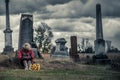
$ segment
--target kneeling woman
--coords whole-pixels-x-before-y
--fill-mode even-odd
[[[30,44],[28,43],[26,43],[24,44],[22,49],[18,51],[18,59],[21,60],[19,61],[23,63],[25,70],[30,70],[30,66],[34,58],[34,53],[32,49],[31,48]]]

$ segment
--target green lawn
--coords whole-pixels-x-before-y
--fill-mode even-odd
[[[39,71],[26,71],[22,69],[14,69],[9,66],[14,64],[5,62],[7,60],[8,62],[9,57],[5,55],[0,55],[0,62],[2,63],[0,66],[0,80],[120,80],[120,72],[109,70],[109,66],[99,65],[86,65],[78,63],[62,61],[37,61],[36,59],[36,62],[41,64],[41,70]],[[7,69],[4,65],[6,65],[9,67]],[[5,64],[3,65],[2,65],[3,63]],[[6,64],[10,64],[8,65]]]
[[[49,70],[33,71],[26,71],[19,69],[15,69],[1,70],[0,73],[0,80],[120,80],[120,72],[118,72],[106,69],[106,66],[102,66],[96,65],[98,66],[91,66],[90,64],[90,67],[86,69],[72,70],[56,69],[58,70],[53,69],[55,70]]]

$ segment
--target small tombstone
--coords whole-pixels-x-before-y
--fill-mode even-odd
[[[56,46],[55,46],[53,51],[51,57],[53,57],[56,58],[54,57],[59,58],[69,58],[69,56],[68,49],[65,45],[67,41],[63,38],[60,38],[55,41],[56,42]]]
[[[71,36],[71,45],[70,54],[73,59],[75,62],[79,61],[79,56],[77,50],[77,37],[75,36]]]

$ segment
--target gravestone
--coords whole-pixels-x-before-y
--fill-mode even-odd
[[[79,61],[79,56],[77,50],[77,37],[75,36],[71,36],[71,46],[70,53],[71,59],[72,57],[75,62]]]
[[[94,63],[105,64],[110,62],[110,59],[109,61],[108,57],[105,53],[105,40],[103,38],[103,34],[102,21],[101,9],[101,5],[99,4],[97,4],[96,7],[96,34],[95,47],[95,55],[93,57],[93,61]]]
[[[33,41],[33,16],[29,14],[23,14],[21,15],[20,26],[19,39],[19,44],[18,49],[21,49],[24,43],[32,43]]]
[[[102,5],[98,4],[96,6],[96,34],[95,47],[95,53],[98,54],[105,54],[105,40],[103,38],[103,32],[102,23],[101,10],[101,6]]]
[[[9,11],[9,0],[5,0],[6,8],[6,29],[4,30],[5,36],[5,47],[3,51],[3,54],[7,54],[11,52],[14,52],[14,48],[12,46],[12,30],[10,28],[10,24]]]
[[[107,52],[110,52],[111,50],[111,45],[112,41],[106,40],[107,48]]]
[[[33,40],[33,15],[27,14],[22,14],[21,16],[20,25],[19,38],[18,50],[22,48],[24,43],[30,43],[33,50],[35,54],[35,58],[36,56],[37,58],[41,56],[37,48],[37,46]]]
[[[69,56],[68,49],[65,45],[67,41],[63,38],[60,38],[55,41],[56,42],[56,46],[55,46],[53,51],[51,52],[53,52],[51,56],[52,57],[56,58],[54,57],[59,58],[68,58]]]

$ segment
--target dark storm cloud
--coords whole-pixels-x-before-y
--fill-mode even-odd
[[[52,5],[63,4],[67,3],[73,0],[46,0],[46,2]]]
[[[85,4],[86,2],[87,4],[88,0],[81,0],[81,2]]]
[[[49,16],[48,13],[45,15],[40,17],[43,18],[73,18],[88,17],[96,17],[96,5],[97,3],[101,4],[102,13],[102,17],[120,17],[120,9],[119,11],[120,5],[120,1],[118,0],[110,0],[112,1],[106,0],[72,0],[69,2],[64,4],[56,5],[48,5],[47,4],[46,9],[49,13]]]
[[[47,3],[43,0],[10,0],[10,13],[14,14],[25,13],[29,13],[38,12],[43,13],[44,12],[45,13],[46,12],[44,8],[45,5],[46,7]],[[0,14],[5,14],[5,5],[4,0],[0,0]]]
[[[112,42],[112,46],[113,46],[120,49],[120,43],[119,45],[120,41],[120,31],[118,32],[117,33],[116,31],[115,36],[107,38],[109,39],[107,40],[111,40]]]
[[[117,42],[118,44],[120,40],[120,30],[119,32],[115,34],[114,38]],[[120,43],[119,46],[120,48]]]
[[[72,0],[10,0],[10,11],[12,14],[27,13],[32,13],[37,12],[41,14],[44,13],[48,13],[48,12],[45,8],[46,5],[50,5],[63,4],[68,2]],[[5,14],[5,5],[4,0],[0,0],[0,14]]]
[[[102,4],[101,5],[103,16],[106,17],[110,16],[111,17],[120,17],[120,9],[119,11],[120,5],[120,0],[93,0],[96,1],[95,4],[98,3]]]
[[[120,44],[117,43],[120,43],[120,31],[119,34],[118,32],[116,36],[117,37],[113,38],[117,40],[116,45],[118,45],[119,50],[120,48]]]
[[[119,32],[115,34],[115,37],[119,39],[117,40],[120,40],[120,32]]]
[[[65,27],[58,27],[60,26],[56,27],[55,26],[54,31],[59,32],[57,31],[62,32],[73,32],[72,28],[70,28],[63,26]]]
[[[65,17],[74,18],[78,18],[84,16],[89,17],[87,16],[95,17],[95,7],[97,3],[100,3],[102,6],[102,12],[104,17],[120,17],[120,9],[119,11],[120,5],[120,1],[118,0],[11,0],[10,3],[10,13],[14,14],[25,13],[33,13],[35,12],[39,14],[44,14],[44,15],[40,17],[43,18],[67,18]],[[0,14],[5,14],[5,7],[4,0],[0,0]],[[51,8],[50,6],[51,4]]]
[[[3,0],[0,0],[0,14],[3,14],[5,11],[4,4]]]

